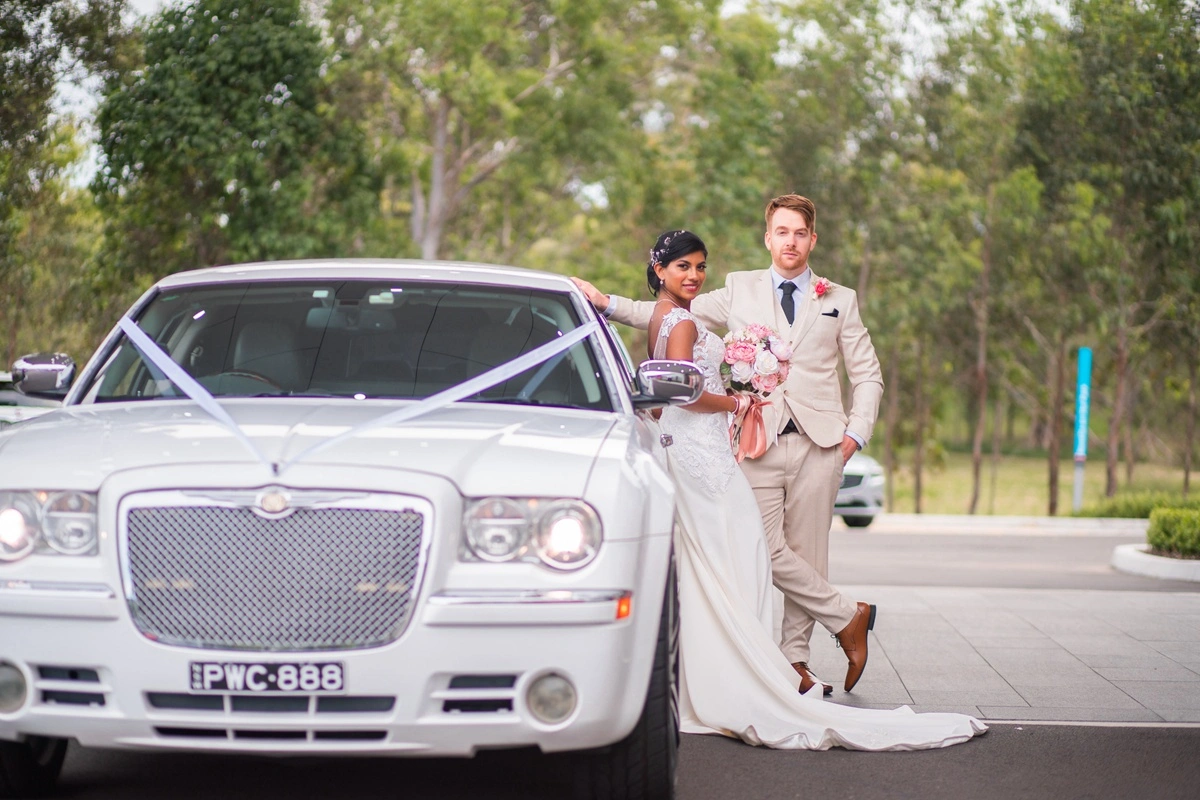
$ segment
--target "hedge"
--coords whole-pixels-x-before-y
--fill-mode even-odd
[[[1108,498],[1095,505],[1082,509],[1077,515],[1085,517],[1149,518],[1155,508],[1170,508],[1200,510],[1200,497],[1194,497],[1184,500],[1178,495],[1174,495],[1164,492],[1131,492]]]
[[[1151,512],[1147,538],[1149,545],[1156,551],[1168,554],[1189,557],[1200,557],[1200,510],[1188,508],[1158,508]]]

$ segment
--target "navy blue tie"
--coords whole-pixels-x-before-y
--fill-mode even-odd
[[[795,310],[793,295],[797,288],[796,284],[786,281],[781,284],[783,295],[781,302],[781,306],[789,325],[794,324]]]

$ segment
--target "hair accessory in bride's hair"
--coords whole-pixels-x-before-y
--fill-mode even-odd
[[[649,263],[651,266],[661,263],[665,264],[667,255],[671,250],[671,241],[683,234],[690,234],[685,230],[678,230],[665,233],[660,236],[658,241],[655,246],[650,249],[650,259]]]

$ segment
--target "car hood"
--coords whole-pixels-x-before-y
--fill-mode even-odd
[[[613,413],[481,404],[455,404],[397,425],[373,427],[300,459],[304,465],[403,469],[444,476],[467,495],[520,493],[580,497],[601,447],[617,418]],[[119,471],[175,465],[219,465],[256,463],[260,460],[231,430],[188,401],[144,402],[66,407],[0,432],[0,488],[97,489],[106,476]],[[398,403],[381,401],[249,399],[223,402],[223,407],[270,464],[286,463],[308,449],[398,409]],[[275,480],[287,481],[286,467]]]

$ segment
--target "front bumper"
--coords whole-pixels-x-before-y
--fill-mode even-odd
[[[367,650],[267,653],[177,647],[150,641],[136,631],[123,598],[96,585],[64,591],[61,584],[0,583],[0,661],[19,667],[29,687],[25,704],[13,714],[0,714],[0,740],[35,735],[74,738],[87,747],[296,754],[364,754],[467,757],[482,749],[536,746],[547,752],[586,749],[616,742],[633,730],[644,701],[670,548],[670,536],[609,544],[605,558],[624,563],[636,586],[590,590],[440,590],[421,598],[409,627],[396,642]],[[338,693],[256,694],[245,692],[202,694],[189,691],[189,664],[195,662],[342,662],[347,685]],[[574,685],[579,701],[573,714],[560,724],[544,725],[531,714],[525,697],[532,682],[550,672],[565,677]],[[618,601],[631,594],[633,611],[627,619],[617,620]]]
[[[0,739],[32,735],[74,737],[84,746],[186,750],[295,753],[371,753],[467,756],[482,748],[536,746],[545,751],[584,749],[618,741],[634,726],[644,698],[644,682],[630,681],[654,632],[644,633],[646,619],[657,624],[658,604],[645,596],[630,619],[615,622],[617,599],[595,599],[563,603],[486,603],[423,607],[422,616],[398,642],[368,651],[270,654],[190,649],[158,645],[137,635],[126,621],[0,617],[0,658],[21,668],[31,688],[25,706],[15,714],[0,716]],[[337,694],[193,694],[188,687],[190,662],[299,661],[344,663],[347,689]],[[532,680],[553,672],[573,682],[580,700],[574,714],[560,725],[543,725],[529,713],[525,697]],[[194,704],[220,702],[217,708],[185,708],[190,698]]]

